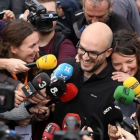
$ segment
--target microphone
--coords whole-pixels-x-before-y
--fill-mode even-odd
[[[36,62],[25,64],[25,66],[30,68],[33,67],[38,67],[36,68],[47,70],[55,68],[57,65],[57,60],[55,56],[51,54],[47,54],[49,55],[45,55],[39,58],[39,60],[38,58]]]
[[[62,102],[67,102],[71,100],[77,95],[78,91],[77,87],[73,84],[71,83],[69,83],[65,86],[67,86],[67,88],[65,92],[61,95],[59,95],[59,96],[55,98],[50,100],[45,106],[48,107],[54,103],[58,102],[60,100]]]
[[[69,64],[65,63],[60,64],[55,70],[54,70],[52,74],[51,79],[52,82],[56,80],[56,79],[60,79],[65,80],[63,81],[69,80],[72,75],[73,71],[73,67]]]
[[[123,120],[123,115],[121,110],[119,106],[118,106],[113,103],[109,103],[109,104],[105,106],[103,113],[105,118],[105,122],[106,120],[107,124],[116,125],[116,126],[121,137],[122,138],[124,138],[121,131],[121,127],[120,124]]]
[[[42,89],[46,87],[50,84],[50,77],[45,73],[43,72],[39,74],[33,79],[32,83],[30,82],[29,82],[24,86],[21,88],[24,93],[25,93],[26,97],[30,97],[31,96],[37,91]]]
[[[123,104],[128,105],[132,103],[133,102],[140,104],[140,99],[135,97],[135,92],[130,88],[122,86],[118,86],[115,91],[114,94],[114,99],[118,101]]]
[[[81,119],[79,115],[74,113],[68,113],[63,120],[62,126],[62,130],[66,130],[65,131],[68,129],[65,121],[66,121],[67,117],[73,117],[77,118],[77,120],[80,126],[81,124]],[[75,130],[76,130],[80,127],[78,127],[76,125]]]
[[[67,87],[66,88],[66,84],[63,80],[59,79],[57,80],[52,83],[51,83],[49,87],[47,87],[46,91],[47,95],[51,96],[52,97],[56,97],[64,93],[65,92]]]
[[[133,89],[133,90],[135,93],[135,97],[138,97],[136,98],[140,97],[140,85],[136,78],[132,77],[127,78],[123,83],[123,86],[129,87],[129,88]]]
[[[42,136],[42,140],[53,140],[54,136],[54,132],[57,131],[61,130],[60,129],[60,128],[57,124],[53,123],[49,123],[46,127],[44,131]]]

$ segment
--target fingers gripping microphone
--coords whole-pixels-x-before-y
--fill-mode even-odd
[[[123,138],[122,131],[121,133],[121,128],[120,124],[123,120],[123,115],[119,106],[118,106],[113,103],[109,103],[109,104],[105,106],[103,113],[105,118],[105,120],[108,124],[115,125],[116,125],[117,128],[121,137],[122,138]]]
[[[59,131],[60,129],[60,128],[57,124],[53,123],[49,123],[46,127],[43,133],[42,140],[53,140],[54,134],[55,131]]]
[[[57,60],[55,56],[51,54],[50,54],[43,56],[38,59],[37,60],[37,61],[32,63],[26,64],[24,65],[27,67],[32,68],[30,67],[35,67],[36,65],[37,68],[47,70],[55,68],[57,65]]]
[[[37,91],[43,89],[49,85],[50,84],[50,80],[49,76],[45,73],[44,72],[39,74],[33,79],[32,83],[30,82],[29,82],[24,86],[22,88],[23,92],[25,93],[26,97],[30,97],[31,96]]]
[[[70,78],[72,75],[73,71],[73,67],[70,65],[66,63],[63,63],[61,64],[56,68],[52,74],[51,79],[52,82],[57,79],[61,79],[65,81],[70,79]]]
[[[131,88],[135,93],[135,97],[138,97],[136,98],[140,97],[140,85],[136,78],[132,77],[127,78],[123,83],[123,87],[124,86]]]
[[[78,121],[79,125],[81,125],[81,120],[79,115],[74,113],[68,113],[65,117],[62,124],[62,130],[66,130],[65,131],[67,130],[67,126],[65,120],[66,122],[67,117],[76,117]],[[76,130],[80,127],[75,127],[75,131]]]
[[[130,88],[122,86],[118,86],[115,91],[114,94],[114,99],[115,99],[121,103],[127,105],[131,104],[133,102],[140,104],[140,99],[139,98],[135,98],[135,92]]]

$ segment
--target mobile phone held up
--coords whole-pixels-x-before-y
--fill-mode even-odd
[[[0,12],[0,20],[2,20],[4,16],[4,13],[2,12]]]

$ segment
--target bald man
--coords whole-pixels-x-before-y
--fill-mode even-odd
[[[111,65],[107,60],[107,59],[110,55],[112,51],[111,45],[112,43],[113,35],[111,29],[104,23],[100,22],[96,22],[96,23],[90,25],[84,30],[82,34],[81,39],[78,44],[78,55],[80,63],[72,63],[72,61],[65,61],[68,63],[72,65],[74,69],[73,75],[72,76],[69,81],[66,82],[71,83],[73,83],[78,89],[78,93],[76,97],[70,101],[66,103],[63,103],[59,102],[56,106],[56,108],[54,116],[54,122],[61,126],[62,126],[62,122],[64,118],[67,113],[75,113],[80,115],[81,121],[81,128],[86,125],[82,117],[86,117],[88,122],[96,121],[90,125],[95,132],[95,128],[100,127],[96,120],[91,116],[94,112],[101,121],[104,127],[105,134],[104,139],[108,139],[107,132],[107,124],[105,124],[105,122],[103,112],[104,106],[110,102],[114,101],[113,97],[114,91],[115,90],[117,86],[121,84],[116,81],[111,80],[112,73],[114,70]]]

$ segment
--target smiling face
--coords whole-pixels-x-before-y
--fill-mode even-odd
[[[22,43],[19,47],[11,46],[11,51],[14,55],[15,57],[24,61],[27,63],[30,63],[34,61],[35,57],[37,54],[38,51],[39,53],[39,47],[38,42],[39,44],[39,38],[38,33],[34,31],[33,33],[25,38]]]
[[[123,72],[129,74],[131,76],[135,76],[136,73],[138,69],[137,61],[136,60],[136,56],[134,55],[126,55],[114,52],[111,57],[112,63],[113,66],[115,70]]]

